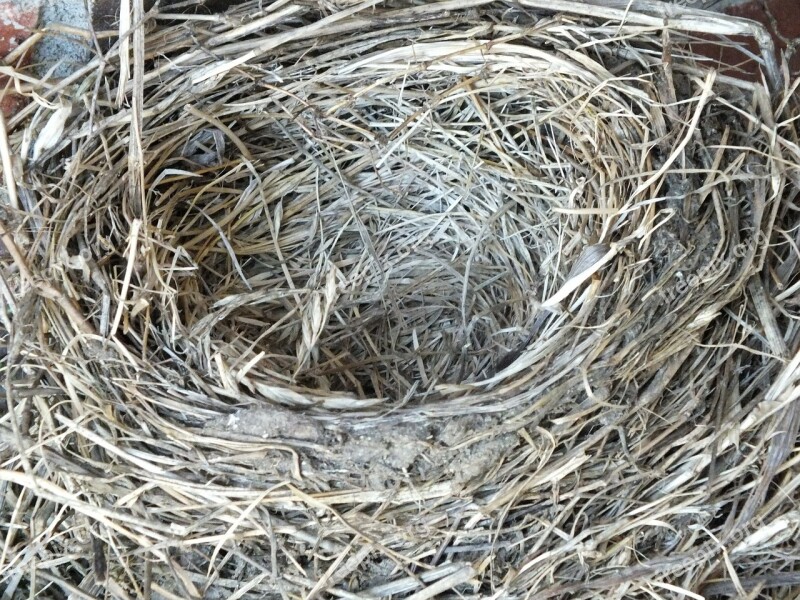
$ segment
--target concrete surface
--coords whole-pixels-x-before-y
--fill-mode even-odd
[[[33,61],[41,75],[53,68],[52,76],[58,78],[65,77],[82,65],[87,63],[91,59],[92,53],[91,48],[86,41],[74,36],[63,34],[46,35],[42,42],[38,43],[34,51]],[[89,8],[84,4],[83,0],[44,0],[41,12],[41,25],[50,26],[57,24],[65,25],[76,29],[89,30],[91,24]]]

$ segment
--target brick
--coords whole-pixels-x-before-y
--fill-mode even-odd
[[[3,59],[29,37],[39,20],[40,0],[19,0],[14,2],[0,2],[0,55]],[[7,118],[25,106],[26,99],[13,92],[13,83],[6,77],[0,75],[0,109]],[[17,65],[25,64],[29,57],[26,56],[17,61]]]
[[[778,56],[786,53],[789,59],[790,72],[797,76],[800,72],[800,48],[797,47],[800,41],[800,2],[796,0],[753,0],[749,2],[743,2],[727,7],[724,12],[729,15],[747,18],[762,23],[773,38]]]

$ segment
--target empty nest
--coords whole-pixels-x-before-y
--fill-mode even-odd
[[[0,478],[1,579],[8,598],[37,593],[56,598],[385,598],[605,598],[794,597],[798,575],[798,365],[797,100],[794,87],[767,87],[717,74],[696,50],[698,34],[645,12],[583,8],[566,2],[557,15],[538,2],[382,6],[252,2],[215,17],[135,11],[117,44],[66,81],[39,80],[10,68],[19,90],[35,99],[0,135],[9,198],[3,216],[3,239],[9,250],[2,295],[9,334]]]

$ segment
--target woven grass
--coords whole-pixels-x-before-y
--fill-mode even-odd
[[[535,2],[377,6],[253,2],[216,17],[141,12],[136,2],[119,42],[68,81],[36,80],[9,67],[14,83],[35,101],[0,132],[0,148],[9,195],[1,232],[9,251],[2,293],[9,335],[0,473],[0,581],[7,597],[98,598],[609,598],[794,597],[800,583],[798,288],[797,192],[800,179],[796,87],[767,87],[717,75],[691,47],[700,34],[638,10],[602,12],[559,2],[557,14]],[[710,34],[743,24],[708,18]]]

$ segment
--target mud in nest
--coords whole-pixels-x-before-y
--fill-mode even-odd
[[[434,5],[384,7],[245,4],[218,18],[150,13],[111,52],[65,82],[25,82],[36,101],[11,121],[0,147],[16,175],[2,222],[13,263],[2,291],[10,335],[3,461],[4,580],[31,594],[39,581],[88,594],[176,597],[399,597],[524,597],[650,597],[658,590],[718,593],[764,583],[765,555],[782,562],[776,580],[791,586],[797,464],[790,457],[797,432],[797,234],[793,218],[799,178],[795,89],[772,89],[718,76],[690,51],[694,33],[745,33],[750,25],[716,16],[664,25],[663,15],[605,9],[600,20],[583,4],[568,7],[586,16],[552,15],[533,2],[528,8],[488,2],[478,12]],[[63,517],[45,532],[19,508],[33,503]],[[64,550],[77,557],[67,571],[49,558]],[[740,578],[728,580],[729,556]],[[24,550],[35,541],[41,557]]]

